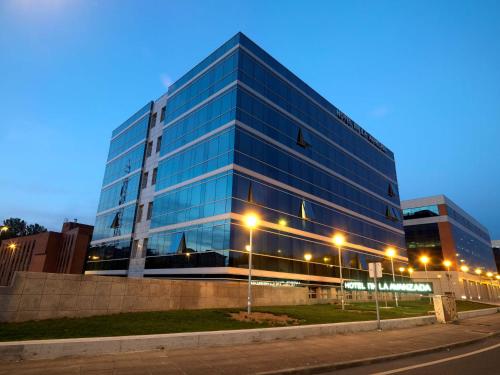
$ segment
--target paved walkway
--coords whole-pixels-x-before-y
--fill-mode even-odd
[[[36,360],[17,362],[0,362],[0,374],[52,374],[183,374],[254,374],[259,372],[314,365],[329,364],[333,363],[416,350],[482,337],[491,333],[500,331],[500,314],[462,320],[460,324],[434,325],[408,329],[379,332],[369,332],[346,335],[339,335],[328,337],[315,337],[306,339],[242,345],[238,346],[134,353],[51,360]]]

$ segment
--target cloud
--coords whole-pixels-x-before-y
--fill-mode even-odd
[[[172,78],[169,75],[165,73],[161,73],[160,76],[161,83],[163,84],[166,89],[168,89],[168,88],[173,82]]]
[[[370,111],[370,116],[378,118],[380,118],[384,117],[388,115],[390,111],[389,110],[386,106],[379,106],[377,107],[376,107]]]

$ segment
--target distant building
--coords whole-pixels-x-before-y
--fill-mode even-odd
[[[72,222],[63,223],[62,232],[54,232],[50,231],[28,236],[15,238],[2,241],[0,247],[0,285],[8,285],[16,271],[25,271],[81,274],[83,272],[87,250],[93,233],[93,226]]]
[[[500,291],[497,285],[496,278],[497,269],[493,255],[490,237],[488,230],[469,214],[444,195],[402,201],[405,235],[409,265],[415,269],[414,278],[421,279],[430,279],[434,284],[434,289],[437,294],[451,292],[464,299],[492,300],[500,300]],[[425,267],[421,260],[424,255],[429,259]]]
[[[492,240],[492,247],[496,265],[497,268],[497,272],[500,272],[500,240]]]

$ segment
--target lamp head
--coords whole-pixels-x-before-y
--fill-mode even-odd
[[[342,246],[345,242],[345,236],[339,233],[333,236],[333,243],[338,246]]]
[[[421,263],[425,265],[429,263],[430,260],[428,256],[423,255],[423,256],[420,257],[419,260]]]
[[[257,215],[253,214],[254,213],[250,213],[246,215],[245,214],[244,221],[246,226],[251,229],[257,227],[259,219],[258,219]]]
[[[396,250],[392,247],[390,247],[386,249],[386,255],[391,258],[393,258],[396,254]]]

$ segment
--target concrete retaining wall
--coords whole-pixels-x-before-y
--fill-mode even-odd
[[[247,303],[247,284],[235,282],[205,281],[183,281],[160,279],[142,279],[102,276],[25,272],[18,272],[10,286],[0,288],[0,322],[16,322],[67,317],[82,317],[130,312],[214,308],[226,308],[245,307]],[[253,295],[253,305],[258,306],[308,304],[308,288],[290,287],[275,287],[258,285],[252,287]]]
[[[458,316],[460,320],[462,319],[466,319],[476,317],[487,315],[490,315],[498,312],[499,308],[495,307],[494,308],[490,308],[478,310],[474,310],[468,311],[458,312]]]
[[[131,336],[52,340],[19,341],[15,342],[0,343],[0,359],[7,360],[48,359],[70,356],[80,356],[126,352],[168,349],[193,348],[236,345],[277,340],[298,339],[313,336],[321,336],[377,330],[377,321],[358,322],[340,323],[271,328],[187,333]],[[433,316],[425,316],[410,318],[383,320],[381,324],[383,330],[407,328],[435,323],[437,319]]]

